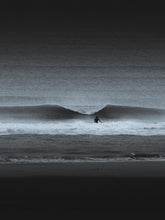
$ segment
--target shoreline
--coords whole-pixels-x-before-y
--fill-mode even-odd
[[[41,176],[45,177],[50,176],[55,177],[59,176],[70,177],[75,176],[90,177],[94,176],[101,177],[115,177],[121,178],[128,177],[151,177],[155,178],[160,177],[165,177],[165,161],[123,161],[118,162],[116,161],[109,162],[89,162],[81,163],[83,162],[66,163],[68,162],[60,163],[54,163],[20,164],[0,164],[0,177],[20,177]]]

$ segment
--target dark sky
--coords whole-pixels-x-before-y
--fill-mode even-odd
[[[21,5],[11,4],[6,7],[1,6],[0,11],[0,50],[0,64],[14,63],[19,64],[21,60],[30,62],[34,64],[36,60],[45,60],[45,65],[60,60],[55,65],[63,63],[74,65],[92,65],[98,63],[101,65],[117,64],[135,65],[139,64],[144,65],[144,63],[151,65],[163,65],[165,57],[165,18],[164,7],[156,1],[152,4],[151,0],[148,4],[143,1],[120,1],[109,1],[109,4],[105,5],[101,3],[86,4],[82,2],[78,2],[74,4],[68,3],[49,5],[45,3]]]
[[[82,66],[83,62],[82,55],[88,57],[91,65],[96,63],[94,57],[100,60],[98,64],[109,65],[109,60],[112,60],[112,64],[120,64],[126,61],[119,62],[122,56],[129,57],[125,63],[129,65],[133,64],[130,58],[135,56],[134,60],[144,58],[141,64],[144,64],[146,58],[146,64],[153,62],[153,65],[162,65],[164,61],[165,45],[165,18],[164,7],[157,2],[159,1],[145,3],[145,1],[132,1],[131,3],[128,1],[109,1],[109,4],[105,5],[101,3],[86,4],[82,2],[78,2],[75,4],[68,3],[49,5],[45,3],[21,5],[11,4],[6,7],[0,7],[0,31],[1,63],[7,62],[15,58],[27,60],[28,57],[31,56],[31,60],[38,59],[43,56],[45,60],[49,61],[61,56],[59,63],[64,63],[62,57],[66,57],[70,63],[77,63]],[[109,57],[108,61],[102,62],[104,57]],[[73,62],[69,60],[73,56]],[[116,58],[114,63],[113,58]],[[66,51],[67,47],[70,49]],[[84,52],[81,51],[82,47]],[[85,63],[89,63],[87,60]]]
[[[31,5],[18,6],[10,5],[10,7],[1,7],[0,14],[0,18],[1,30],[3,30],[4,34],[11,33],[13,29],[18,35],[25,34],[29,33],[29,35],[37,32],[39,33],[43,33],[47,31],[52,33],[55,32],[62,35],[75,35],[79,33],[82,34],[82,38],[100,34],[100,31],[104,35],[108,33],[114,34],[115,33],[125,33],[135,35],[138,33],[145,34],[156,35],[154,34],[165,35],[164,26],[164,20],[165,16],[164,13],[163,8],[158,2],[145,4],[144,1],[136,3],[133,0],[132,3],[125,1],[113,3],[110,1],[108,5],[98,4],[81,4],[79,3],[75,4],[51,5],[45,5],[41,3],[39,5],[35,4]]]
[[[70,47],[71,51],[70,56],[75,56],[79,57],[79,47],[87,48],[86,52],[89,57],[94,57],[94,52],[90,55],[90,48],[93,47],[96,52],[96,56],[99,56],[99,52],[101,49],[102,55],[100,56],[109,56],[109,52],[112,60],[113,50],[120,50],[117,55],[124,49],[129,56],[129,50],[134,51],[133,53],[140,51],[140,54],[144,49],[144,54],[148,57],[153,56],[154,50],[156,50],[155,57],[156,63],[161,63],[164,58],[165,46],[165,30],[164,26],[165,22],[165,18],[164,7],[156,2],[152,4],[151,0],[148,4],[141,1],[132,1],[131,3],[127,1],[114,1],[116,2],[109,1],[109,4],[105,5],[102,3],[85,4],[79,2],[75,4],[68,3],[50,5],[41,3],[30,5],[31,4],[23,5],[10,4],[10,7],[0,7],[0,41],[2,60],[4,59],[3,53],[4,55],[6,53],[5,59],[11,59],[12,54],[16,51],[15,57],[16,56],[29,54],[29,48],[36,50],[32,52],[32,54],[45,55],[45,60],[55,53],[63,53],[63,56],[66,56],[64,48]],[[22,51],[17,53],[18,49]],[[153,51],[148,53],[148,50]]]

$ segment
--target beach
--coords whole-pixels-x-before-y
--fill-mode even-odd
[[[71,163],[39,164],[6,164],[0,166],[0,216],[19,216],[27,218],[32,217],[49,217],[51,216],[61,218],[71,217],[88,218],[94,218],[98,216],[103,217],[147,217],[154,216],[156,217],[165,215],[163,199],[165,195],[165,162],[152,161],[136,162],[120,162],[98,163]]]

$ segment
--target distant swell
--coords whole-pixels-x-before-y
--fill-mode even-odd
[[[114,106],[108,105],[106,106],[102,109],[92,114],[83,114],[79,112],[56,105],[41,105],[39,106],[16,106],[4,107],[0,107],[0,120],[12,119],[21,120],[56,120],[77,119],[90,119],[96,116],[96,115],[102,119],[110,120],[113,119],[147,119],[164,119],[165,117],[165,110],[164,110],[149,108],[132,107],[128,106]]]

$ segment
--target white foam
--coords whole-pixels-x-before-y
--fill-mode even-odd
[[[112,121],[100,123],[96,124],[91,121],[71,120],[67,121],[56,122],[58,121],[50,122],[30,122],[26,123],[20,122],[0,122],[0,134],[2,135],[17,134],[49,134],[60,135],[58,134],[69,135],[89,134],[92,135],[117,135],[121,134],[126,135],[165,135],[165,122],[153,122],[127,121]]]

